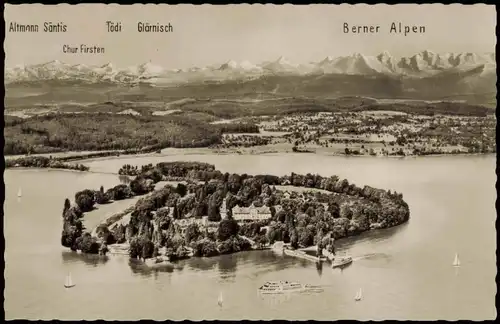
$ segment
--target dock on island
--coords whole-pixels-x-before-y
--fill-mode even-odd
[[[304,259],[315,262],[331,261],[334,257],[329,255],[331,254],[323,248],[323,256],[319,257],[308,254],[306,251],[316,251],[316,249],[306,249],[308,248],[302,249],[291,249],[289,244],[285,244],[282,242],[276,242],[273,247],[274,250],[280,250],[286,255]]]
[[[308,254],[304,251],[287,249],[284,249],[284,253],[287,255],[304,259],[315,262],[321,262],[325,260],[325,258],[316,257]]]

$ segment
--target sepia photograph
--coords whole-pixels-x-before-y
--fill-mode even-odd
[[[4,121],[4,310],[6,319],[51,320],[364,320],[494,320],[496,316],[496,103],[496,6],[483,4],[313,5],[203,5],[5,4]]]

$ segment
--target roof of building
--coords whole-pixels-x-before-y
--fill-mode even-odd
[[[252,205],[248,207],[241,207],[237,206],[233,207],[232,211],[238,213],[249,213],[253,210],[255,210],[260,214],[270,214],[271,212],[269,207],[265,206],[259,207],[255,207],[253,203],[252,204]]]

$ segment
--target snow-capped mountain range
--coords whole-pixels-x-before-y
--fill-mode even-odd
[[[348,56],[334,57],[329,56],[320,61],[306,64],[294,64],[282,56],[276,60],[259,64],[253,64],[247,61],[237,62],[232,60],[220,65],[169,70],[149,62],[123,69],[116,68],[110,63],[100,66],[89,66],[81,64],[72,65],[55,60],[48,63],[18,66],[5,69],[5,83],[28,81],[57,80],[78,80],[88,82],[96,82],[103,81],[123,83],[148,82],[182,83],[194,81],[212,80],[251,79],[266,75],[338,74],[357,75],[378,75],[382,74],[409,77],[427,77],[450,71],[458,72],[481,68],[479,73],[488,73],[496,70],[495,53],[451,53],[439,54],[426,50],[408,57],[396,58],[386,51],[375,56],[368,56],[357,53]]]

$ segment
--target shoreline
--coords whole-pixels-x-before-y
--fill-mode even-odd
[[[117,160],[131,158],[160,157],[171,156],[206,155],[260,155],[289,154],[294,155],[301,154],[329,156],[353,158],[375,158],[379,159],[383,158],[400,159],[411,158],[434,157],[463,156],[487,156],[496,154],[496,152],[480,153],[441,153],[413,155],[381,155],[359,154],[349,154],[334,152],[295,152],[283,149],[278,150],[254,152],[254,151],[234,149],[217,150],[208,148],[167,148],[158,153],[146,153],[124,154],[118,151],[113,154],[106,152],[102,156],[86,157],[88,153],[80,154],[76,152],[70,152],[75,155],[68,155],[62,158],[52,158],[55,160],[72,160],[68,164],[75,161],[83,162],[87,163],[96,161],[111,160]],[[30,166],[6,166],[5,169],[48,169],[109,174],[119,174],[111,172],[95,172],[91,170],[84,171],[72,169]],[[51,156],[50,153],[22,156],[17,155],[13,156],[5,155],[5,161],[31,158],[40,156],[45,157]],[[254,148],[262,148],[262,146],[257,146]]]

